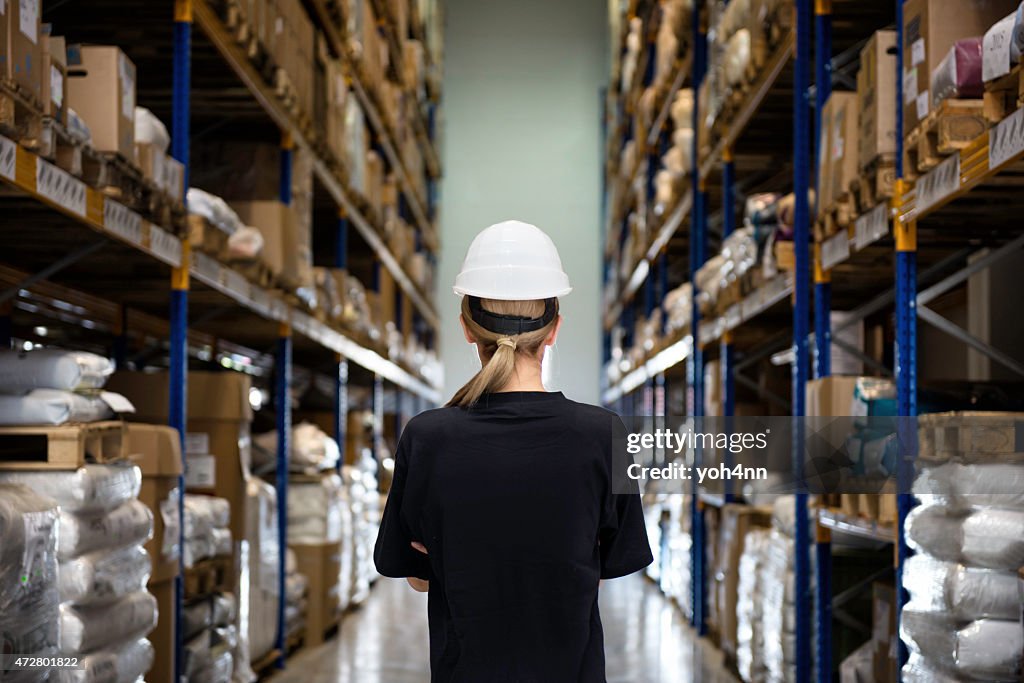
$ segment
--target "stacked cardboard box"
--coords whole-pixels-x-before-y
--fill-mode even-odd
[[[42,55],[41,86],[43,110],[44,115],[52,118],[62,125],[67,124],[68,93],[66,44],[63,37],[50,35],[50,25],[43,25],[42,41]]]
[[[895,30],[877,31],[860,53],[860,68],[857,78],[857,108],[860,132],[858,139],[858,167],[863,172],[879,158],[892,158],[895,153],[895,97],[896,89],[895,58],[896,36]]]
[[[10,2],[0,4],[0,54],[6,58],[1,62],[0,76],[16,84],[24,95],[41,104],[43,100],[42,85],[43,45],[38,2]]]
[[[737,592],[740,559],[747,533],[757,528],[771,528],[771,510],[739,504],[727,504],[721,510],[717,551],[715,556],[714,575],[716,599],[719,615],[719,639],[721,647],[728,657],[735,660],[737,649]]]
[[[1019,3],[1014,0],[971,0],[967,2],[949,2],[945,0],[907,0],[903,10],[904,71],[903,76],[903,132],[907,135],[927,116],[931,108],[930,83],[931,75],[956,41],[963,38],[982,36],[993,24],[1015,10]]]
[[[68,106],[76,112],[88,126],[91,132],[93,147],[98,151],[118,154],[134,163],[135,159],[135,131],[134,124],[135,108],[136,74],[135,66],[119,48],[114,46],[82,46],[68,51]]]
[[[826,212],[845,199],[851,182],[857,178],[858,166],[858,135],[857,96],[854,92],[832,92],[826,103],[822,114],[821,137],[819,142],[821,151],[821,159],[818,178],[818,200],[819,214]]]

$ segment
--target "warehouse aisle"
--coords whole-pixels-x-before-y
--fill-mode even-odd
[[[344,619],[341,636],[317,648],[300,653],[288,662],[288,671],[273,677],[273,683],[428,683],[426,596],[409,590],[404,581],[380,579],[364,608]],[[606,634],[608,683],[732,683],[736,680],[723,671],[718,653],[694,638],[680,611],[668,603],[653,585],[638,575],[604,583],[601,595],[601,608]]]

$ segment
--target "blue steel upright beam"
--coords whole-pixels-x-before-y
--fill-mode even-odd
[[[796,590],[795,601],[796,683],[808,683],[811,679],[811,586],[808,514],[808,494],[801,482],[803,478],[805,391],[809,367],[810,269],[810,208],[808,198],[811,161],[811,132],[808,95],[812,54],[811,28],[812,20],[812,0],[796,0],[796,40],[793,79],[793,149],[795,205],[794,212],[794,252],[795,256],[793,322],[794,360],[792,370],[793,466],[798,485],[795,497],[794,577]]]
[[[832,557],[830,530],[815,523],[815,605],[816,627],[815,632],[817,679],[818,683],[830,683],[832,679]],[[815,70],[814,157],[816,170],[823,162],[823,155],[829,152],[820,148],[823,112],[831,91],[832,19],[831,0],[815,0]],[[831,373],[831,272],[822,268],[820,244],[815,244],[813,269],[814,281],[815,377],[820,378],[828,377]]]
[[[897,218],[894,222],[894,234],[896,246],[896,278],[895,289],[896,333],[895,370],[897,389],[897,414],[906,418],[914,418],[917,414],[916,390],[917,372],[917,326],[916,303],[917,277],[917,230],[916,221],[903,222]],[[906,517],[914,505],[913,496],[909,493],[914,473],[914,461],[917,455],[917,432],[914,420],[903,419],[898,422],[898,441],[901,451],[897,474],[897,545],[895,574],[897,590],[897,628],[902,620],[902,611],[909,597],[903,587],[903,566],[911,551],[907,545],[904,530]],[[907,187],[904,180],[903,155],[904,133],[902,75],[905,61],[903,23],[904,0],[896,0],[897,55],[896,64],[896,178],[894,189],[893,206],[898,216]],[[901,669],[909,654],[901,640],[898,644],[898,665]]]
[[[187,238],[182,241],[182,263],[172,270],[170,300],[170,350],[168,423],[179,431],[181,451],[184,460],[187,419],[186,407],[187,387],[187,343],[190,246]],[[188,187],[190,171],[190,105],[191,37],[193,14],[191,0],[176,0],[174,6],[172,75],[172,132],[171,148],[172,156],[184,166],[184,187]],[[179,525],[179,570],[175,582],[175,634],[174,673],[177,681],[184,676],[183,602],[184,598],[184,523]],[[184,473],[178,476],[179,501],[178,506],[179,520],[184,520]]]
[[[280,597],[277,616],[277,630],[275,646],[279,653],[276,665],[281,670],[285,667],[286,643],[286,572],[285,561],[287,549],[287,518],[289,457],[291,434],[291,412],[290,389],[292,382],[292,339],[290,326],[283,322],[280,327],[275,364],[275,396],[277,443],[277,460],[276,475],[279,555],[278,560],[278,593]]]
[[[722,415],[730,419],[735,413],[735,383],[734,368],[735,358],[732,332],[727,330],[722,334],[720,342],[720,381],[722,388]],[[723,241],[733,233],[736,228],[735,201],[734,194],[735,172],[734,162],[731,149],[727,147],[722,151],[723,170],[722,175],[722,188],[723,218],[722,233]],[[725,502],[733,502],[735,497],[734,488],[731,478],[725,478],[723,494]],[[723,451],[723,464],[728,469],[732,468],[733,454],[728,448]],[[727,427],[731,431],[733,420],[727,419]]]
[[[702,354],[699,342],[699,312],[695,273],[703,262],[703,253],[706,237],[705,193],[699,171],[697,145],[693,145],[691,157],[691,169],[693,198],[690,223],[690,237],[689,272],[692,291],[691,326],[692,350],[687,359],[686,372],[687,376],[688,416],[699,416],[703,409],[703,377]],[[705,567],[706,563],[704,535],[704,511],[699,499],[697,484],[695,479],[691,487],[691,591],[693,608],[691,620],[699,636],[707,633],[706,619],[707,587]],[[699,92],[706,70],[707,48],[707,32],[706,21],[700,10],[700,3],[695,3],[693,11],[693,46],[694,50],[692,84],[694,92]],[[701,124],[699,107],[695,101],[693,109],[693,131]],[[700,464],[700,452],[695,453],[695,466]]]
[[[278,593],[281,598],[278,605],[276,642],[275,646],[279,653],[277,668],[284,669],[286,652],[286,579],[288,466],[291,432],[291,413],[290,390],[292,379],[292,339],[290,325],[282,324],[280,329],[275,366],[275,396],[277,439],[277,463],[276,474],[279,554],[278,561]],[[282,204],[291,205],[291,195],[292,161],[294,144],[290,134],[283,133],[281,143],[280,154],[279,197]]]

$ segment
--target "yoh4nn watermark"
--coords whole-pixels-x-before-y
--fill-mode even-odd
[[[689,481],[695,478],[701,484],[706,481],[727,480],[753,481],[758,480],[767,480],[769,471],[764,467],[753,467],[738,465],[727,467],[723,462],[716,466],[706,467],[699,467],[689,466],[679,463],[669,463],[665,465],[653,467],[633,464],[627,468],[627,476],[633,480],[666,480]]]

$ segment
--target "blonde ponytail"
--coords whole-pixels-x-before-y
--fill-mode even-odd
[[[558,303],[555,299],[555,317],[545,326],[536,330],[515,335],[506,335],[487,330],[473,320],[469,304],[469,297],[465,296],[462,302],[462,316],[467,329],[483,348],[485,363],[469,382],[457,391],[447,405],[467,407],[476,403],[482,395],[498,391],[507,386],[515,374],[517,353],[536,357],[544,341],[557,323]],[[481,299],[480,303],[485,310],[500,315],[539,319],[545,312],[545,300],[527,300],[517,301]]]

